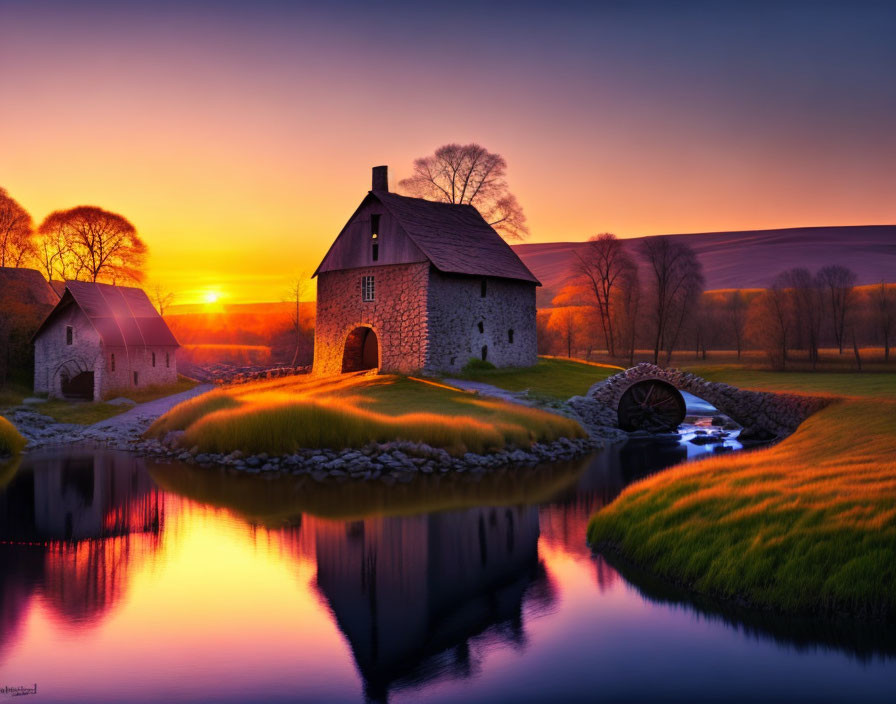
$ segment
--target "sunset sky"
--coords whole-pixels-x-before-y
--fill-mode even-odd
[[[370,185],[370,166],[388,163],[393,183],[409,173],[412,160],[449,141],[476,141],[507,157],[510,184],[528,214],[532,241],[581,240],[603,230],[630,235],[812,225],[896,223],[896,2],[772,2],[414,3],[58,2],[0,0],[0,184],[39,221],[52,210],[91,203],[120,213],[133,222],[151,249],[149,278],[177,291],[180,304],[197,301],[216,290],[229,302],[280,300],[297,274],[312,271]]]

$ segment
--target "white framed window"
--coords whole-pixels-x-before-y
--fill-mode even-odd
[[[362,292],[362,300],[366,302],[371,302],[375,300],[375,281],[374,276],[363,276],[361,284]]]

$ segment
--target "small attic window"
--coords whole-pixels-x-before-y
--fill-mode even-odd
[[[375,281],[374,276],[364,276],[362,279],[362,301],[367,302],[371,302],[375,300]]]
[[[379,260],[379,231],[381,214],[371,214],[371,260],[375,262]]]
[[[65,331],[66,329],[66,345],[73,345],[73,326],[66,326]]]
[[[481,320],[478,324],[478,329],[480,334],[484,333],[484,322],[482,321]]]
[[[481,297],[485,299],[487,292],[487,281],[486,279],[482,279],[481,284]]]
[[[508,343],[512,344],[514,340],[514,330],[509,328],[508,333]]]
[[[155,352],[152,352],[151,355],[151,361],[152,367],[155,367],[156,365],[156,356]]]

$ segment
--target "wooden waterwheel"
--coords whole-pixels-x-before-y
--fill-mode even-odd
[[[626,431],[643,430],[651,432],[660,432],[674,430],[682,423],[686,415],[686,404],[681,394],[673,385],[657,380],[645,380],[634,384],[625,391],[620,400],[618,408],[619,427]]]

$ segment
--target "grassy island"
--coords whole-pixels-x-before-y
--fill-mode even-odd
[[[768,449],[723,456],[680,466],[633,485],[592,518],[588,530],[589,543],[631,564],[698,593],[759,608],[796,613],[845,614],[859,618],[892,619],[896,616],[896,398],[851,398],[837,402],[805,421],[791,437]]]
[[[576,422],[558,415],[472,394],[438,382],[392,375],[358,373],[331,377],[287,377],[218,389],[180,404],[158,419],[146,433],[157,438],[172,430],[185,430],[183,444],[187,447],[197,446],[204,452],[291,453],[306,447],[339,449],[395,440],[418,442],[445,449],[455,455],[493,451],[510,446],[529,447],[533,442],[584,437],[584,431]]]

